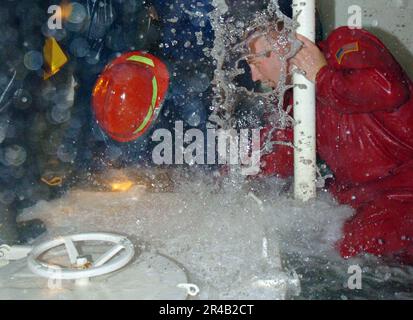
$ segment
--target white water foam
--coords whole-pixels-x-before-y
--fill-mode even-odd
[[[336,261],[341,260],[334,249],[334,244],[341,235],[340,229],[344,220],[351,216],[352,212],[350,208],[339,206],[326,194],[321,195],[319,200],[305,206],[295,202],[285,194],[279,195],[286,182],[275,179],[268,179],[259,183],[251,182],[240,185],[233,185],[229,180],[218,185],[211,176],[198,173],[181,171],[173,173],[176,186],[173,193],[150,193],[143,187],[137,186],[124,193],[97,192],[78,189],[70,191],[60,199],[49,202],[42,201],[22,213],[20,220],[39,218],[45,222],[48,230],[48,237],[94,231],[122,233],[136,240],[141,249],[159,252],[168,256],[182,264],[188,271],[193,281],[203,289],[201,297],[221,299],[265,298],[274,299],[273,293],[260,290],[252,290],[252,283],[258,279],[266,279],[277,275],[279,262],[271,260],[279,255],[273,251],[281,247],[281,257],[288,251],[299,254],[303,261],[308,257],[317,256]],[[268,240],[268,258],[263,257],[263,238]]]

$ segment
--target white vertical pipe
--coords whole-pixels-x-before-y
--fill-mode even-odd
[[[294,144],[296,147],[294,153],[294,193],[297,200],[307,201],[316,197],[316,129],[315,125],[316,117],[315,109],[316,105],[315,92],[315,84],[305,78],[303,75],[295,74],[293,78],[294,86],[294,117],[296,124],[294,130]],[[315,42],[315,0],[293,0],[293,12],[299,24],[297,33],[301,34]]]

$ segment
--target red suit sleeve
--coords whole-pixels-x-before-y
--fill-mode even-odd
[[[336,30],[330,36],[322,45],[324,53],[328,61],[328,66],[321,69],[317,76],[317,99],[343,113],[361,113],[381,111],[393,111],[403,105],[409,98],[409,88],[407,76],[388,50],[376,37],[364,30],[354,30],[344,27]]]
[[[271,141],[284,143],[287,145],[281,144],[274,144],[273,150],[272,152],[261,157],[261,175],[276,175],[281,178],[287,178],[293,175],[294,169],[294,149],[286,144],[293,144],[293,131],[292,127],[287,129],[274,131]],[[268,127],[261,131],[261,139],[264,144],[268,136],[269,131]]]
[[[274,131],[270,141],[274,143],[272,149],[271,153],[265,154],[261,156],[261,175],[270,176],[277,176],[281,178],[287,178],[293,176],[294,170],[294,161],[293,136],[294,138],[293,128],[288,128],[284,129],[279,129]],[[269,134],[271,131],[271,126],[268,126],[261,130],[261,146],[263,147],[265,143],[269,140]],[[291,106],[293,105],[293,98],[292,89],[286,92],[284,99],[284,107]],[[290,110],[290,116],[292,116],[292,110]]]

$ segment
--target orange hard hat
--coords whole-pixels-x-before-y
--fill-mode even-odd
[[[117,58],[107,66],[99,77],[93,90],[92,99],[92,105],[97,122],[106,133],[113,139],[119,142],[129,142],[134,140],[144,134],[158,116],[169,85],[169,73],[165,64],[159,59],[151,54],[139,51],[124,54]]]

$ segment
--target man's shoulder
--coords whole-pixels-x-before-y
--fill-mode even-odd
[[[327,39],[320,44],[330,63],[337,66],[344,66],[349,57],[353,56],[358,53],[363,53],[363,58],[366,59],[366,53],[377,55],[381,53],[385,50],[387,50],[384,44],[372,33],[364,29],[357,29],[344,26],[345,27],[340,27],[331,32]]]
[[[383,44],[382,43],[379,38],[367,30],[362,28],[352,28],[345,26],[339,27],[332,31],[328,37],[326,41],[330,43],[338,41],[353,41],[357,40],[362,41],[373,41],[379,44]]]

